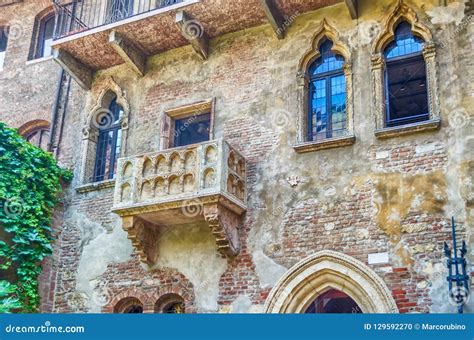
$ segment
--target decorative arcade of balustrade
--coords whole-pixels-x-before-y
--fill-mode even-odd
[[[239,232],[242,216],[246,210],[247,191],[246,178],[246,160],[223,139],[204,143],[121,159],[118,162],[113,211],[122,217],[123,227],[127,232],[142,261],[151,265],[156,262],[158,256],[157,241],[159,236],[173,228],[185,227],[189,223],[207,223],[216,239],[218,251],[227,256],[236,255],[239,251]]]

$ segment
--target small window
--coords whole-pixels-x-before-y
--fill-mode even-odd
[[[344,58],[332,52],[332,42],[326,39],[321,45],[320,50],[321,57],[314,62],[310,68],[310,77],[309,92],[310,107],[308,121],[308,141],[317,141],[345,135],[347,115],[346,114],[346,79],[343,70]]]
[[[143,303],[138,299],[133,297],[129,297],[121,300],[114,306],[114,313],[127,314],[138,314],[143,313]]]
[[[214,100],[209,100],[167,110],[164,115],[161,126],[161,131],[160,146],[161,150],[175,147],[179,147],[206,142],[213,138],[214,106]]]
[[[425,61],[422,53],[423,45],[423,41],[413,35],[410,24],[403,22],[396,27],[395,36],[395,40],[385,48],[384,54],[386,63],[385,80],[386,122],[386,127],[394,127],[429,120],[430,117],[427,90],[427,79]]]
[[[180,295],[171,293],[163,296],[155,303],[155,313],[168,314],[186,314],[184,299]]]
[[[52,54],[52,50],[51,46],[53,42],[54,33],[55,19],[54,14],[46,16],[41,22],[39,29],[39,39],[38,44],[37,53],[36,57],[38,58],[50,56]]]
[[[175,119],[174,146],[177,147],[199,143],[210,140],[210,124],[211,114],[203,114],[201,115],[193,116],[182,119],[176,120]]]
[[[44,150],[47,150],[48,145],[49,141],[49,137],[50,133],[49,129],[43,128],[34,131],[25,136],[25,139],[31,144]]]
[[[121,123],[121,119],[124,112],[122,107],[117,102],[117,98],[114,97],[109,106],[109,110],[101,111],[94,120],[99,130],[99,135],[97,143],[97,147],[94,177],[94,182],[107,180],[115,178],[117,162],[121,149],[122,134]]]
[[[8,28],[6,27],[0,27],[0,71],[3,70],[4,63],[6,55],[6,50],[8,39]]]

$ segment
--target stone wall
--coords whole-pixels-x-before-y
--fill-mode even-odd
[[[74,85],[61,146],[60,161],[74,170],[75,178],[64,198],[63,208],[56,218],[57,241],[52,263],[47,263],[45,268],[53,268],[43,278],[44,311],[73,312],[113,311],[113,305],[128,294],[146,303],[145,311],[153,312],[152,304],[165,292],[173,292],[184,297],[187,311],[259,312],[276,281],[295,263],[321,250],[334,250],[351,256],[366,264],[381,277],[392,293],[400,312],[446,312],[455,310],[448,302],[445,267],[442,252],[443,242],[450,240],[450,215],[456,215],[460,234],[473,246],[472,227],[474,221],[473,176],[474,171],[473,84],[472,48],[474,25],[464,17],[464,3],[453,1],[446,7],[438,7],[438,1],[406,1],[433,34],[437,55],[438,94],[441,107],[442,129],[381,140],[374,137],[375,121],[372,106],[371,47],[395,1],[361,1],[360,18],[353,21],[342,4],[299,16],[289,29],[285,40],[277,40],[270,26],[262,26],[212,39],[210,58],[203,63],[190,46],[172,50],[150,58],[147,75],[140,79],[124,65],[97,73],[91,92],[84,94]],[[215,98],[215,137],[223,137],[246,157],[248,164],[248,209],[241,229],[241,253],[233,259],[222,258],[216,250],[210,231],[201,225],[179,226],[158,241],[160,256],[157,266],[150,268],[140,264],[117,216],[111,213],[113,188],[83,187],[80,177],[82,164],[81,131],[98,96],[110,82],[110,77],[121,88],[130,104],[129,129],[125,155],[130,156],[159,150],[160,126],[165,110]],[[323,18],[338,31],[340,39],[350,50],[352,56],[355,145],[303,154],[295,153],[298,114],[297,75],[299,62],[311,46],[313,37]],[[25,65],[29,45],[28,30],[38,8],[28,2],[6,8],[7,12],[19,7],[24,13],[22,38],[9,45],[5,71],[0,73],[1,98],[0,119],[16,127],[35,117],[49,119],[58,68],[49,61]],[[9,16],[0,14],[0,23]]]

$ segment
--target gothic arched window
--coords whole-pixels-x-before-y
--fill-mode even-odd
[[[117,97],[115,96],[111,101],[108,110],[100,111],[96,116],[94,122],[99,131],[97,143],[96,160],[94,170],[94,182],[98,182],[115,178],[117,161],[119,157],[121,149],[122,134],[121,121],[124,111],[122,107],[117,102]]]
[[[425,61],[423,55],[423,40],[413,35],[410,24],[406,22],[402,22],[396,27],[394,39],[384,50],[385,66],[385,106],[386,110],[385,123],[386,127],[391,127],[398,126],[425,121],[430,119],[427,84],[427,75]]]
[[[332,50],[333,43],[327,39],[320,45],[320,56],[310,67],[309,75],[310,79],[309,86],[309,96],[308,141],[316,141],[343,136],[346,131],[347,120],[346,107],[346,78],[344,74],[343,66],[345,61],[343,57],[334,53]]]

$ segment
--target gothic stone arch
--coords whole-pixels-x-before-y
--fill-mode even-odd
[[[265,313],[304,313],[310,304],[320,295],[331,289],[337,289],[349,295],[358,305],[364,313],[398,313],[396,304],[389,290],[381,278],[365,264],[347,255],[333,251],[326,250],[317,253],[301,261],[291,268],[277,283],[269,295],[265,304]]]

